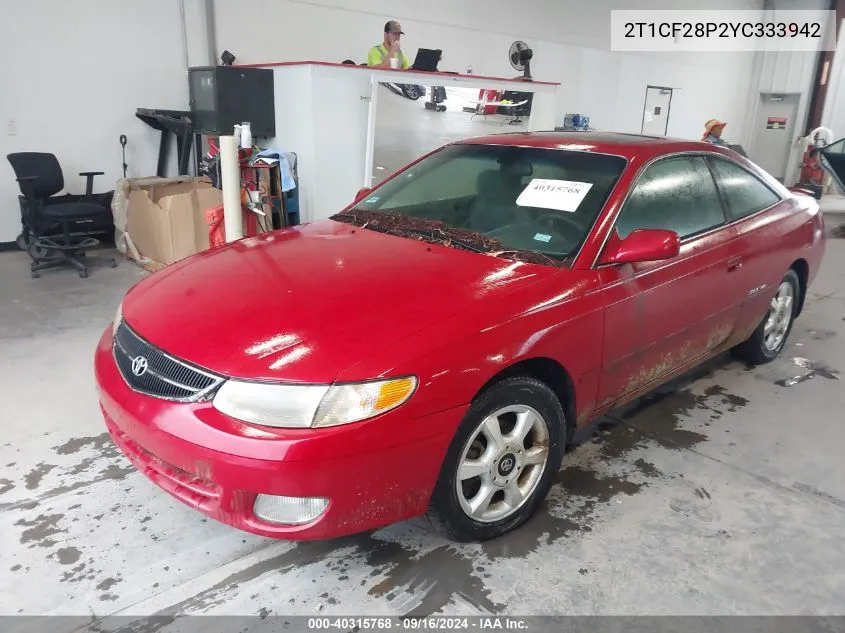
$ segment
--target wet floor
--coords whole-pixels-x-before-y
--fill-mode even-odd
[[[0,372],[6,398],[0,442],[0,614],[97,616],[193,613],[252,615],[505,614],[842,614],[845,610],[845,480],[842,371],[845,367],[845,240],[831,239],[824,266],[781,359],[754,369],[723,357],[576,434],[548,501],[529,524],[504,538],[484,544],[454,545],[414,521],[335,541],[289,543],[254,537],[208,520],[170,498],[134,471],[106,436],[93,391],[92,352],[101,331],[109,323],[121,294],[143,273],[130,264],[95,270],[87,280],[66,273],[30,280],[21,253],[0,253],[0,342],[4,360]]]

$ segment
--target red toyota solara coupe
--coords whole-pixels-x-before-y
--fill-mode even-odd
[[[813,197],[792,192],[733,150],[698,142],[609,133],[540,132],[489,136],[448,144],[412,163],[329,218],[241,240],[189,257],[143,279],[126,293],[113,324],[103,333],[95,354],[96,382],[106,425],[116,444],[142,473],[174,497],[212,518],[254,534],[287,539],[321,539],[367,531],[423,514],[452,539],[463,541],[494,538],[524,523],[545,499],[574,429],[728,349],[749,363],[767,363],[781,352],[823,258],[823,218]]]

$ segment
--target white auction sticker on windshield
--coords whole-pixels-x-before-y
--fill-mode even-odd
[[[547,179],[533,179],[515,201],[517,205],[551,209],[570,212],[575,212],[591,188],[592,183]]]

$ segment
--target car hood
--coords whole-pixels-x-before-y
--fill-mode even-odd
[[[180,261],[138,283],[125,297],[122,310],[125,321],[141,336],[170,354],[221,374],[246,378],[303,382],[330,382],[344,370],[384,348],[468,308],[518,290],[559,271],[555,268],[518,262],[363,229],[330,220],[240,240]]]

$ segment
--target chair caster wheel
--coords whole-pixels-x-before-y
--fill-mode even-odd
[[[118,261],[117,263],[116,259],[112,258],[111,261],[111,268],[116,268],[118,265]]]
[[[88,271],[86,270],[80,270],[79,273],[80,278],[87,278],[88,276]]]
[[[32,271],[31,274],[31,278],[36,279],[36,278],[40,278],[40,273],[38,272]]]

